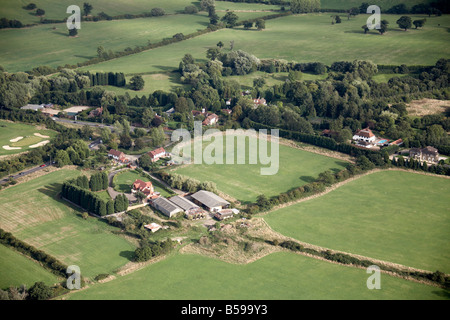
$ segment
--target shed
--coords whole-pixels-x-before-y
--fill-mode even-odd
[[[211,192],[203,190],[201,190],[197,192],[191,195],[191,196],[194,200],[194,202],[207,208],[209,211],[214,212],[218,211],[222,209],[227,208],[229,207],[230,203],[217,195]]]
[[[152,206],[154,207],[165,215],[169,217],[169,218],[177,214],[178,213],[183,211],[181,208],[167,199],[163,197],[159,197],[151,201]]]

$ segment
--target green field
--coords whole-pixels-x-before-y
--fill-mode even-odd
[[[323,196],[272,212],[265,219],[273,229],[283,234],[305,242],[334,249],[432,271],[450,272],[450,215],[449,206],[450,180],[443,178],[426,176],[404,172],[386,171],[362,177],[343,186]]]
[[[187,53],[191,53],[195,58],[205,60],[207,48],[215,47],[218,41],[222,41],[225,45],[223,51],[228,53],[230,40],[235,40],[235,49],[241,49],[255,55],[259,58],[274,58],[306,62],[319,61],[328,64],[341,60],[367,59],[380,64],[389,64],[428,65],[435,64],[438,59],[443,57],[450,58],[450,49],[447,44],[450,39],[450,35],[447,30],[450,26],[450,15],[427,18],[427,23],[423,29],[404,31],[400,30],[395,22],[400,16],[388,15],[383,17],[390,22],[389,32],[382,36],[375,32],[365,35],[361,27],[365,22],[367,17],[360,15],[348,21],[344,18],[341,24],[331,25],[330,13],[319,14],[299,15],[267,20],[265,31],[246,30],[242,28],[224,29],[178,43],[117,59],[82,68],[82,70],[123,72],[127,74],[142,73],[159,73],[178,68],[180,60]],[[423,16],[412,16],[414,20]]]
[[[432,299],[449,299],[449,293],[442,289],[412,282],[382,274],[381,279],[381,290],[369,290],[366,286],[368,275],[365,270],[342,266],[291,253],[284,252],[272,254],[248,265],[234,265],[218,260],[196,255],[174,255],[164,260],[133,273],[103,284],[99,284],[73,294],[69,298],[74,300],[103,299],[164,299],[196,300],[198,299],[237,300],[320,299]]]
[[[282,145],[279,146],[279,171],[274,175],[261,175],[260,169],[271,165],[262,165],[258,160],[258,164],[249,164],[248,156],[249,154],[247,142],[246,157],[245,164],[194,164],[176,169],[174,172],[186,176],[194,178],[201,181],[210,181],[215,182],[219,190],[235,198],[244,203],[254,202],[259,194],[264,194],[268,197],[277,195],[290,189],[304,185],[314,180],[322,172],[328,170],[335,170],[339,171],[345,167],[347,163],[336,159],[300,150]],[[235,158],[237,153],[237,143],[235,143]],[[208,146],[209,143],[205,142],[204,147]],[[232,152],[227,149],[226,153]]]
[[[153,8],[159,7],[164,9],[167,14],[182,13],[187,5],[197,5],[199,8],[199,1],[185,0],[136,0],[126,1],[96,0],[90,3],[93,5],[92,16],[104,12],[111,16],[127,14],[138,14],[148,12]],[[16,19],[25,24],[39,23],[40,19],[34,15],[35,10],[28,11],[22,8],[31,2],[27,0],[2,0],[0,18]],[[67,7],[71,5],[78,5],[83,12],[83,3],[86,1],[76,0],[60,0],[56,2],[53,0],[40,0],[36,3],[38,8],[44,9],[46,13],[45,16],[46,19],[62,20],[71,15],[66,13]],[[216,1],[216,10],[220,16],[223,11],[228,9],[233,10],[280,10],[279,6],[270,5],[239,3],[225,2]]]
[[[204,13],[195,15],[183,15],[113,21],[83,22],[77,38],[69,38],[66,24],[52,24],[42,25],[26,29],[12,29],[0,30],[0,63],[8,72],[26,71],[41,65],[46,65],[54,67],[86,61],[97,56],[97,46],[103,46],[106,51],[122,51],[128,47],[142,46],[160,41],[164,38],[170,38],[177,33],[189,34],[206,28],[209,20]],[[25,50],[31,46],[34,50]]]
[[[95,218],[82,219],[80,212],[69,206],[65,201],[57,199],[56,195],[60,190],[61,184],[64,180],[78,176],[81,172],[74,170],[64,169],[0,191],[0,227],[12,233],[18,238],[52,255],[68,265],[73,264],[80,266],[82,276],[91,277],[101,273],[109,273],[126,264],[132,256],[135,247],[124,239],[113,234],[114,228]]]
[[[433,2],[429,0],[373,0],[375,1],[370,1],[370,5],[378,5],[382,10],[386,10],[390,8],[395,5],[404,4],[410,9],[412,6],[423,3]],[[353,7],[359,7],[363,1],[359,0],[321,0],[321,8],[328,9],[349,9]]]
[[[0,289],[4,289],[10,286],[18,286],[25,284],[28,288],[36,282],[41,281],[49,285],[55,284],[58,280],[57,277],[50,272],[46,270],[37,263],[24,256],[10,248],[0,245],[0,254],[1,258],[0,263]]]
[[[145,182],[150,181],[141,175],[136,171],[132,170],[128,170],[115,176],[114,180],[115,182],[115,190],[120,192],[127,193],[131,193],[131,187],[135,180],[139,179]],[[160,185],[157,181],[151,180],[155,191],[160,192],[162,196],[166,197],[170,197],[171,195],[165,188]]]
[[[49,130],[37,129],[36,126],[26,124],[18,123],[14,123],[0,120],[0,155],[7,155],[14,154],[30,150],[29,146],[33,145],[42,141],[48,140],[56,135],[55,131]],[[45,136],[49,136],[51,138],[43,138],[35,136],[34,133],[38,133]],[[3,147],[6,146],[17,148],[21,149],[8,150]],[[24,137],[16,142],[9,141],[19,137]]]

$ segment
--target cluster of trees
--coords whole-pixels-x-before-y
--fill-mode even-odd
[[[126,85],[126,81],[125,76],[123,73],[113,73],[115,72],[102,73],[98,72],[94,74],[92,74],[89,72],[84,72],[79,74],[82,76],[86,76],[89,77],[90,81],[90,86],[105,85],[103,86],[111,85],[109,86],[123,87]],[[102,47],[99,47],[99,55],[101,55]]]
[[[92,191],[84,187],[86,186],[85,179],[82,178],[69,180],[64,182],[61,191],[61,196],[66,199],[78,205],[87,211],[94,214],[102,216],[109,215],[118,212],[126,211],[128,207],[128,200],[125,195],[121,194],[117,196],[115,200],[105,201]],[[94,188],[97,187],[96,183],[101,184],[103,189],[103,177],[97,177],[99,178],[91,179],[90,183]],[[102,181],[98,180],[102,179]]]
[[[308,13],[315,12],[319,11],[321,7],[320,0],[291,0],[290,3],[290,10],[294,13]]]
[[[0,29],[7,28],[22,28],[23,26],[22,22],[21,22],[18,20],[12,19],[14,20],[10,20],[6,18],[1,18],[0,21]]]
[[[434,1],[429,3],[423,3],[412,6],[410,10],[404,3],[396,5],[385,11],[386,13],[393,14],[428,14],[429,16],[434,15],[438,15],[450,13],[450,7],[447,1],[443,0]]]
[[[90,177],[88,185],[87,182],[87,177],[85,176],[81,176],[77,178],[77,185],[85,189],[91,188],[89,189],[94,192],[108,189],[108,177],[107,173],[103,171],[104,172],[99,172],[95,173]],[[82,180],[82,184],[81,185],[78,183],[78,179]]]
[[[401,156],[397,157],[394,157],[392,161],[392,165],[398,167],[402,167],[410,169],[428,172],[436,174],[445,175],[450,175],[450,168],[442,164],[432,165],[428,165],[427,162],[421,162],[417,160],[409,158],[405,158]]]
[[[163,241],[158,241],[152,242],[148,241],[143,245],[135,250],[134,257],[135,262],[142,262],[147,261],[154,257],[165,254],[171,251],[176,244],[170,239]]]
[[[54,158],[53,159],[58,167],[63,167],[66,165],[83,165],[84,160],[88,158],[90,154],[90,150],[85,142],[81,140],[74,140],[71,145],[64,149],[62,148],[58,149]]]
[[[179,189],[187,192],[194,193],[200,190],[204,190],[212,192],[218,194],[218,190],[216,185],[214,182],[206,181],[201,182],[195,179],[176,174],[172,173],[162,172],[158,172],[160,173],[156,173],[160,178],[173,188]]]

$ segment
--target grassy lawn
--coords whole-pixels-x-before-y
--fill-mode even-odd
[[[145,182],[150,181],[134,170],[128,170],[115,176],[114,180],[115,182],[115,190],[119,192],[127,193],[131,193],[131,187],[135,180],[139,179]],[[162,196],[166,197],[170,197],[172,194],[167,191],[160,183],[151,179],[155,191],[160,192]]]
[[[273,229],[285,235],[313,244],[401,264],[432,271],[450,272],[450,216],[449,205],[450,180],[443,178],[427,176],[403,172],[392,171],[372,174],[351,182],[321,197],[278,210],[268,215],[265,219]]]
[[[358,7],[363,3],[359,0],[321,0],[321,8],[332,9],[349,9],[353,7]],[[390,8],[395,5],[401,4],[405,4],[409,9],[413,6],[418,4],[432,2],[428,0],[376,0],[369,3],[372,5],[378,5],[382,10],[386,10]]]
[[[400,30],[394,22],[401,16],[395,15],[386,15],[382,17],[390,22],[389,32],[382,36],[374,32],[365,35],[361,27],[367,20],[367,15],[359,15],[349,20],[343,19],[341,24],[331,25],[330,13],[298,15],[268,20],[264,31],[246,30],[242,28],[224,29],[185,41],[114,60],[83,68],[83,70],[124,72],[128,74],[137,73],[159,73],[177,69],[184,54],[191,53],[195,58],[205,60],[207,48],[215,47],[218,41],[222,41],[225,45],[223,51],[228,53],[230,40],[235,40],[235,50],[240,49],[251,53],[260,58],[274,58],[306,62],[319,61],[328,64],[341,60],[371,60],[376,63],[385,64],[432,65],[441,57],[449,58],[450,50],[447,44],[450,39],[450,34],[446,31],[450,25],[450,16],[446,15],[439,17],[427,17],[427,23],[423,29],[404,31]],[[413,20],[418,18],[422,20],[423,16],[411,16]]]
[[[239,300],[320,299],[448,299],[448,292],[434,287],[412,282],[382,274],[381,279],[381,290],[369,290],[366,286],[368,275],[365,270],[336,265],[311,258],[286,252],[269,255],[255,262],[244,265],[235,265],[218,260],[196,255],[174,255],[164,260],[133,273],[70,295],[69,299],[78,300],[101,299],[178,299],[182,300],[213,299]]]
[[[246,156],[245,164],[226,164],[225,159],[223,164],[193,164],[179,168],[175,168],[175,172],[179,174],[194,178],[201,181],[210,181],[215,182],[219,190],[235,198],[244,203],[254,202],[259,194],[264,194],[268,197],[280,194],[293,188],[301,186],[313,181],[320,173],[326,170],[336,170],[338,171],[346,166],[346,162],[317,154],[304,151],[281,145],[279,147],[279,171],[274,175],[261,175],[260,168],[267,167],[271,165],[262,165],[258,159],[258,164],[250,164],[248,159],[249,151],[247,138],[246,148],[245,152]],[[237,143],[235,143],[234,153],[236,158],[237,150]],[[210,144],[208,142],[204,142],[204,148]],[[226,150],[225,154],[230,154],[232,150]]]
[[[19,153],[25,151],[30,150],[29,146],[37,143],[43,141],[48,140],[56,135],[56,132],[49,130],[37,129],[36,126],[26,124],[18,123],[14,123],[0,120],[0,155],[7,155]],[[17,147],[21,149],[7,150],[2,146]],[[34,135],[36,132],[44,136],[48,136],[51,138],[42,138]],[[24,137],[16,142],[9,141],[19,137]]]
[[[49,285],[51,285],[59,281],[56,276],[42,267],[37,263],[27,258],[14,250],[3,245],[0,245],[0,254],[1,258],[0,263],[0,288],[5,289],[11,286],[18,286],[25,284],[28,288],[36,282],[41,281]]]
[[[69,64],[75,64],[96,57],[98,46],[103,46],[106,51],[121,51],[128,47],[132,48],[148,44],[148,42],[155,43],[167,37],[171,38],[174,34],[179,33],[189,34],[206,28],[209,21],[205,13],[194,15],[182,15],[124,20],[92,22],[83,22],[77,38],[69,38],[66,24],[53,24],[41,25],[26,29],[10,29],[0,30],[0,63],[8,72],[26,71],[41,65],[46,65],[54,67]],[[31,46],[34,50],[25,50]]]
[[[12,233],[18,238],[52,255],[68,265],[74,264],[79,266],[83,276],[92,277],[100,273],[110,273],[128,262],[134,252],[134,247],[124,239],[113,234],[114,228],[101,221],[91,217],[86,220],[82,219],[79,211],[67,205],[65,201],[57,199],[56,195],[60,191],[61,183],[65,180],[79,175],[80,171],[63,169],[1,191],[0,196],[0,227]]]

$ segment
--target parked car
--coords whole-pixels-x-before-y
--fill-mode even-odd
[[[45,167],[47,165],[43,164],[41,165],[39,166],[41,167]]]

